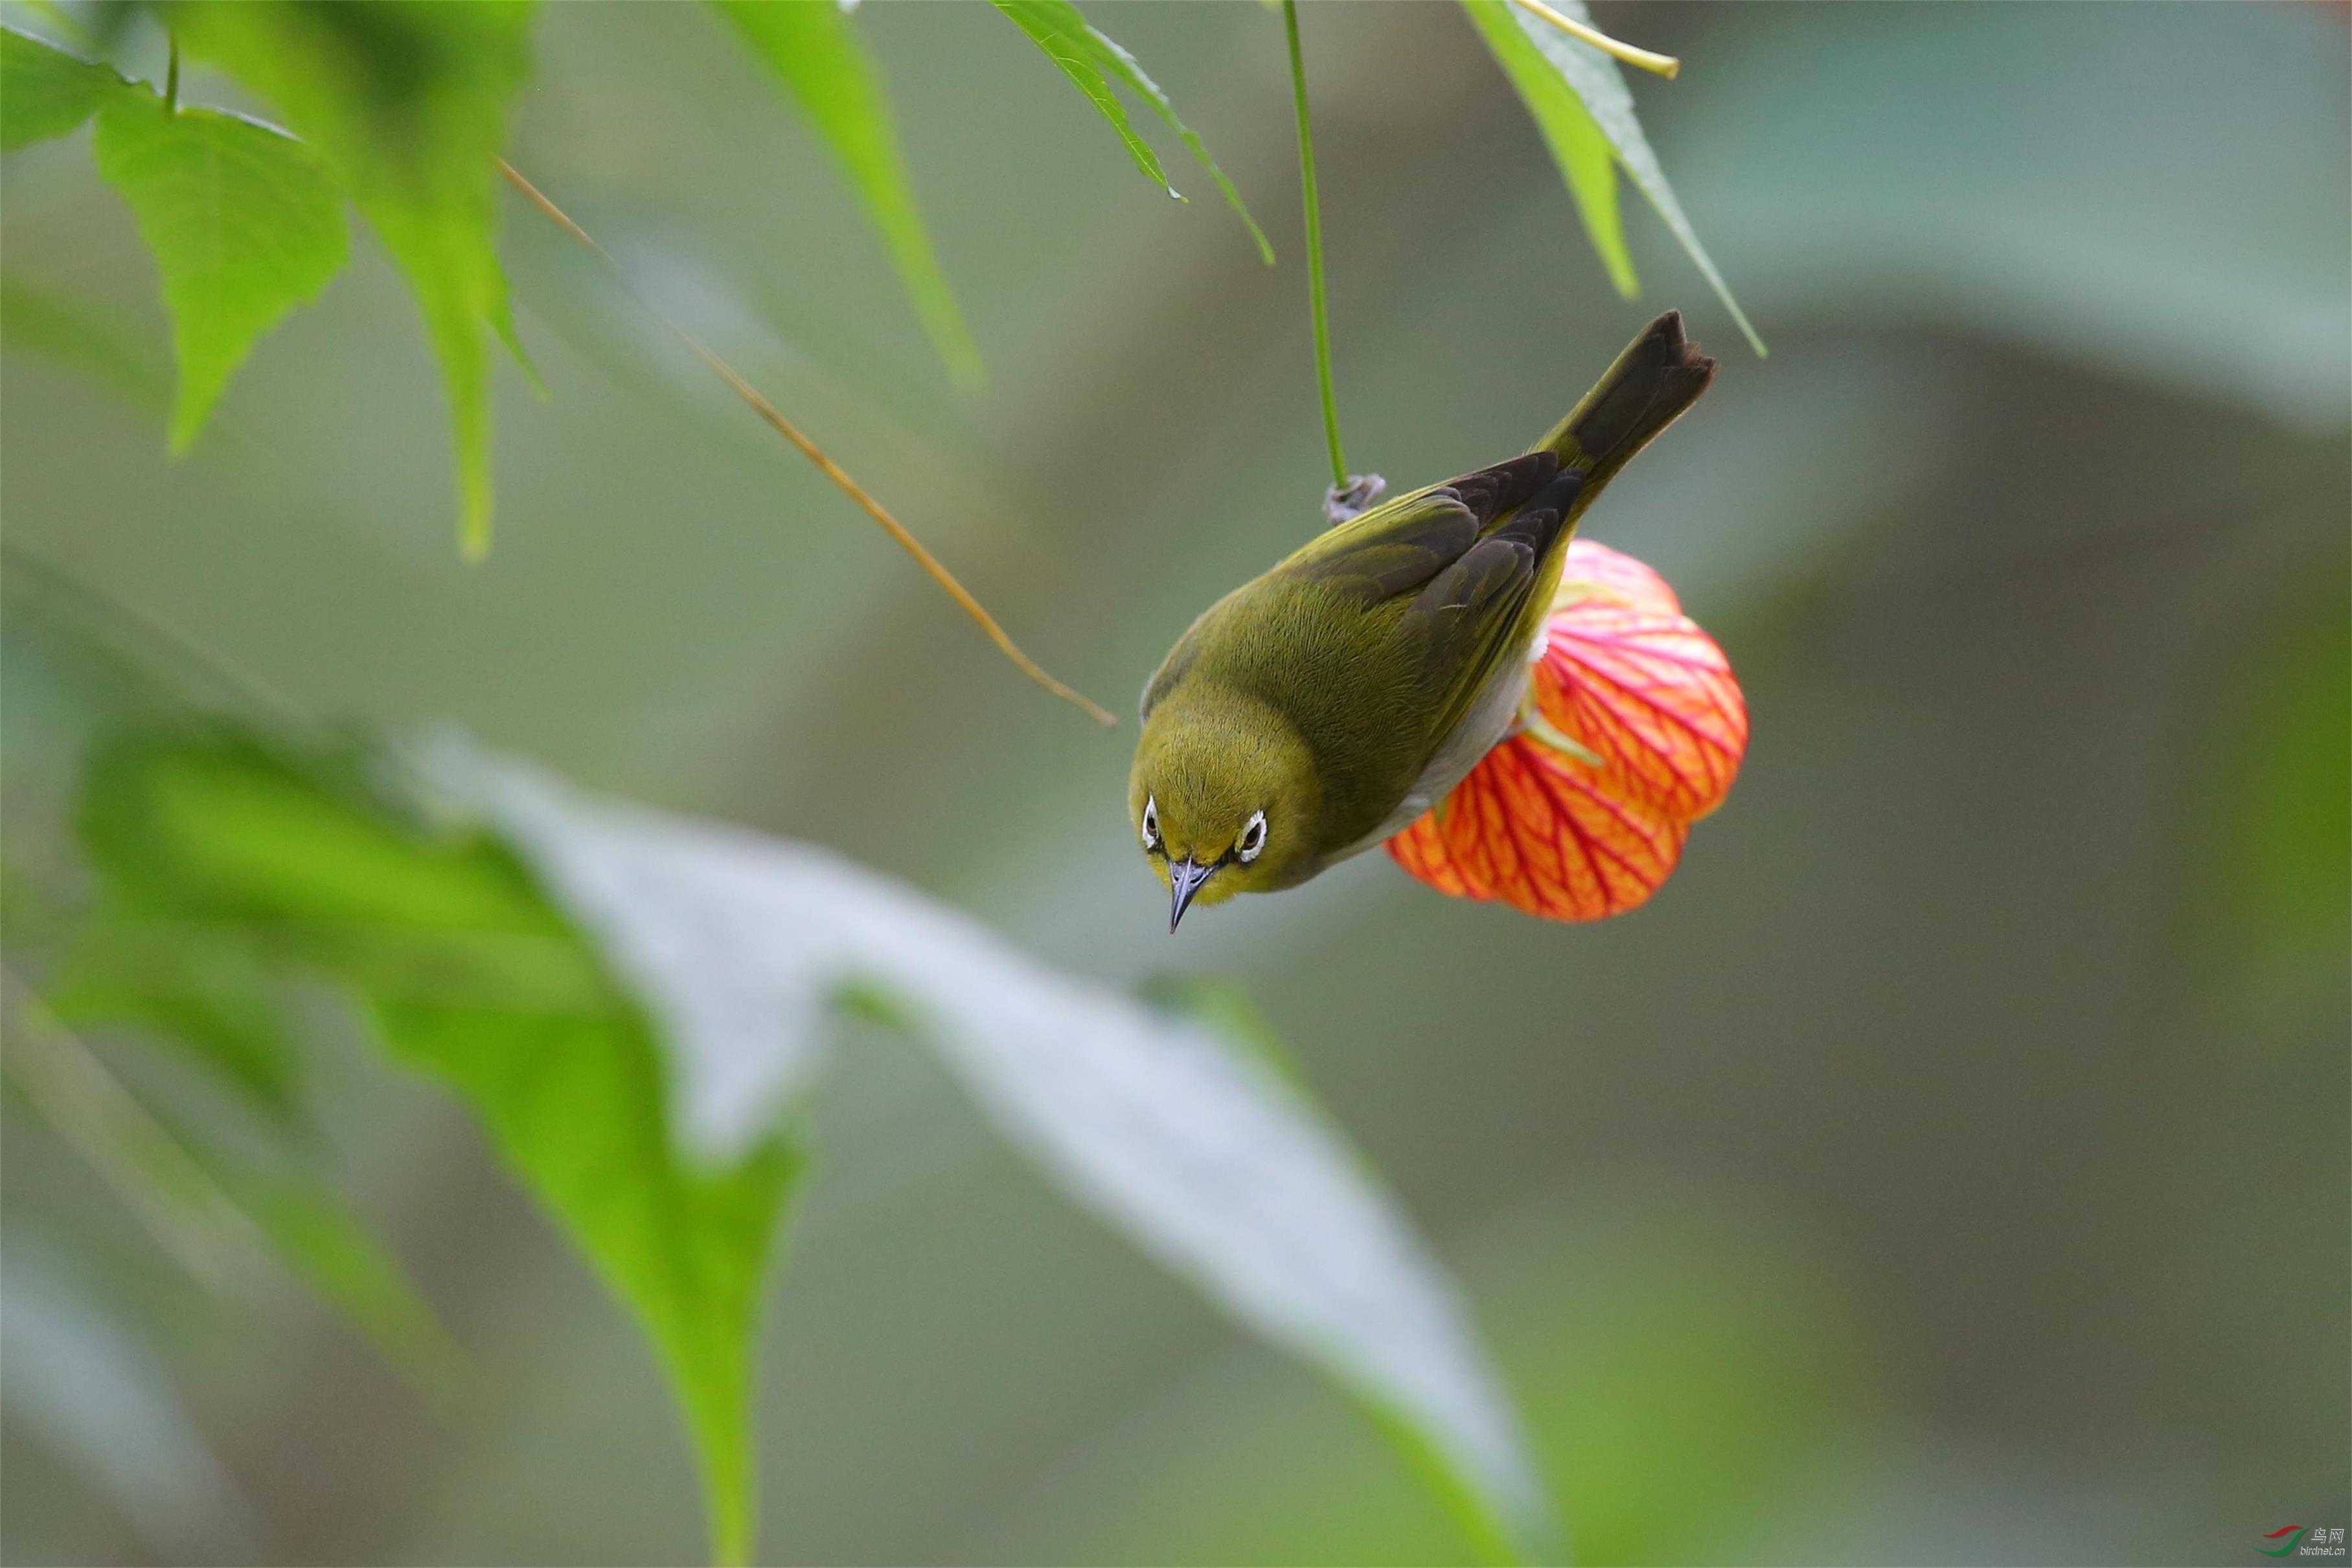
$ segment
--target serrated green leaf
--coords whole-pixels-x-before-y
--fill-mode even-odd
[[[0,151],[9,151],[71,132],[128,84],[110,68],[87,61],[13,27],[0,27]]]
[[[1639,286],[1622,226],[1614,158],[1610,141],[1570,85],[1517,26],[1507,0],[1461,0],[1465,9],[1534,119],[1573,198],[1591,245],[1622,297],[1637,296]]]
[[[951,379],[975,386],[985,378],[982,359],[939,262],[918,205],[878,68],[859,43],[852,18],[836,5],[748,0],[712,0],[759,58],[803,110],[836,158],[882,236],[893,264]]]
[[[1574,92],[1614,151],[1616,158],[1714,289],[1755,351],[1763,356],[1766,347],[1737,302],[1687,218],[1642,129],[1632,99],[1615,60],[1517,6],[1508,6],[1509,20]],[[1554,9],[1577,21],[1591,22],[1583,0],[1548,0]]]
[[[157,267],[173,323],[180,385],[169,428],[172,451],[185,451],[234,373],[257,340],[295,307],[315,298],[348,258],[348,235],[340,196],[310,149],[277,130],[235,115],[194,109],[174,113],[142,91],[119,96],[101,111],[93,143],[99,171],[131,207]]]
[[[492,513],[490,350],[486,335],[515,344],[505,277],[496,254],[498,158],[504,145],[507,102],[528,76],[530,0],[474,0],[460,5],[414,0],[350,0],[335,5],[297,5],[279,0],[205,0],[173,9],[174,30],[190,54],[219,65],[266,101],[318,154],[382,238],[415,297],[446,388],[456,451],[463,548],[474,558],[488,549]]]
[[[770,1245],[797,1162],[782,1137],[765,1133],[729,1162],[688,1163],[673,1149],[668,1124],[669,1077],[641,1010],[611,979],[601,957],[503,849],[480,835],[436,833],[394,813],[341,778],[241,736],[212,733],[125,736],[92,756],[79,812],[82,839],[109,891],[153,917],[242,927],[278,956],[344,981],[369,1012],[392,1055],[449,1083],[480,1117],[509,1166],[560,1220],[653,1340],[676,1388],[704,1466],[715,1551],[728,1562],[749,1556],[754,1519],[749,1424],[753,1316]]]
[[[1273,248],[1229,179],[1213,159],[1199,137],[1178,118],[1168,97],[1126,49],[1087,23],[1070,0],[994,0],[995,4],[1085,95],[1121,139],[1140,172],[1180,199],[1153,151],[1135,131],[1108,81],[1115,78],[1150,105],[1188,147],[1246,227],[1266,265],[1275,263]]]

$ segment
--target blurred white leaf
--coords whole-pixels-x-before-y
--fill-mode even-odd
[[[1548,1550],[1554,1529],[1516,1420],[1445,1275],[1334,1132],[1281,1080],[1201,1025],[1041,967],[970,918],[820,849],[592,799],[543,774],[445,738],[426,749],[427,774],[499,828],[604,947],[656,1021],[676,1061],[679,1138],[708,1161],[729,1161],[773,1121],[816,1066],[824,1013],[847,992],[880,994],[949,1066],[1005,1134],[1062,1186],[1260,1334],[1317,1364],[1423,1442],[1475,1501],[1485,1527],[1524,1553]]]

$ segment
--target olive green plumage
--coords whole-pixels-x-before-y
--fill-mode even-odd
[[[1453,786],[1517,721],[1529,662],[1577,521],[1614,473],[1705,392],[1716,366],[1686,340],[1678,312],[1655,320],[1568,416],[1528,455],[1389,501],[1325,532],[1200,615],[1145,687],[1129,810],[1148,856],[1173,894],[1171,930],[1187,904],[1292,886],[1402,828]]]

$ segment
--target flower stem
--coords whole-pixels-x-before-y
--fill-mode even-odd
[[[1619,60],[1671,79],[1677,76],[1681,63],[1678,58],[1632,47],[1607,36],[1589,25],[1565,16],[1542,0],[1512,0],[1513,4],[1581,41]]]
[[[1307,247],[1318,389],[1335,489],[1345,488],[1349,482],[1338,422],[1332,375],[1319,204],[1307,97],[1299,37],[1296,0],[1284,0],[1283,5],[1297,124]]]
[[[1043,688],[1078,707],[1108,727],[1117,725],[1115,716],[1047,673],[1024,653],[979,602],[908,529],[716,352],[662,312],[638,289],[615,259],[563,211],[509,163],[500,159],[499,169],[506,179],[551,221],[596,256],[656,322],[675,337],[740,398],[886,531],[977,624],[1010,662]]]
[[[177,114],[179,106],[180,53],[175,35],[167,35],[168,63],[164,99],[166,113]]]

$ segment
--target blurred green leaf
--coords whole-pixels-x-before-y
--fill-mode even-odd
[[[157,266],[172,317],[180,382],[169,434],[174,453],[188,447],[230,378],[257,341],[293,308],[316,297],[348,257],[348,237],[341,199],[310,149],[274,129],[231,114],[194,109],[174,114],[144,90],[117,96],[100,113],[93,146],[100,172],[131,207]]]
[[[1045,970],[965,918],[818,851],[583,799],[552,779],[447,740],[418,757],[436,798],[483,815],[514,847],[414,821],[343,765],[299,760],[249,736],[137,735],[100,748],[88,773],[80,828],[111,899],[145,918],[242,928],[286,959],[318,967],[354,986],[395,1055],[449,1080],[485,1120],[509,1161],[570,1228],[662,1348],[703,1448],[719,1554],[748,1554],[750,1333],[763,1258],[795,1160],[773,1128],[817,1065],[822,1026],[845,998],[869,994],[940,1055],[1004,1134],[1062,1186],[1262,1335],[1327,1370],[1421,1458],[1475,1538],[1494,1551],[1543,1554],[1552,1524],[1514,1417],[1442,1272],[1344,1143],[1297,1090],[1206,1027]]]
[[[12,27],[0,27],[0,151],[9,151],[73,131],[112,95],[128,85],[112,68],[82,59]]]
[[[338,1312],[392,1364],[428,1391],[445,1387],[456,1357],[446,1333],[399,1263],[330,1189],[320,1172],[291,1160],[267,1166],[207,1147],[186,1128],[169,1124],[133,1096],[69,1026],[63,1001],[33,995],[11,976],[7,981],[12,1028],[7,1073],[56,1134],[111,1186],[165,1252],[201,1283],[224,1296],[249,1296],[258,1281],[257,1267],[273,1258]],[[152,1014],[150,1022],[194,1033],[212,1021],[195,1009]],[[171,967],[158,943],[147,950]]]
[[[265,1176],[255,1172],[222,1170],[218,1173],[236,1201],[253,1218],[279,1260],[350,1323],[383,1358],[425,1391],[446,1392],[462,1358],[440,1320],[422,1297],[404,1266],[341,1200],[305,1176]]]
[[[1137,988],[1139,996],[1152,1007],[1195,1020],[1214,1032],[1223,1041],[1249,1054],[1289,1087],[1304,1095],[1310,1091],[1303,1067],[1242,985],[1215,976],[1170,973],[1150,977]]]
[[[662,1026],[679,1084],[680,1134],[706,1162],[724,1162],[773,1119],[816,1068],[819,1028],[846,995],[872,998],[860,1012],[898,1018],[950,1068],[1006,1138],[1068,1194],[1196,1286],[1243,1325],[1331,1375],[1427,1465],[1481,1544],[1541,1558],[1558,1537],[1516,1419],[1444,1271],[1335,1129],[1255,1053],[1203,1026],[1045,968],[965,916],[820,850],[584,798],[556,780],[451,741],[434,748],[425,766],[441,786],[499,826],[605,949]]]
[[[141,411],[162,413],[169,395],[168,381],[159,366],[121,335],[95,306],[56,294],[46,287],[13,276],[0,276],[0,347],[41,354],[85,373]]]
[[[1838,1456],[1878,1439],[1879,1368],[1870,1324],[1834,1267],[1785,1213],[1696,1185],[1630,1189],[1588,1174],[1477,1230],[1459,1250],[1498,1354],[1510,1369],[1578,1562],[1615,1565],[1841,1561],[1829,1539],[1785,1537],[1781,1522],[1853,1500],[1813,1492]],[[1034,1562],[1428,1563],[1455,1559],[1440,1521],[1400,1484],[1386,1456],[1349,1437],[1318,1404],[1247,1354],[1226,1354],[1157,1400],[1126,1445],[1087,1458],[1074,1502],[1006,1538],[1006,1559]]]
[[[8,1050],[3,1059],[7,1078],[61,1140],[111,1187],[168,1257],[208,1288],[226,1292],[240,1290],[249,1278],[256,1236],[249,1221],[184,1141],[138,1101],[78,1036],[14,972],[0,972],[0,992],[7,1000]]]
[[[1515,6],[1508,8],[1508,19],[1579,99],[1587,114],[1614,150],[1616,157],[1717,293],[1759,357],[1766,349],[1696,235],[1644,134],[1617,63],[1603,53]],[[1599,183],[1589,164],[1589,152],[1580,150],[1574,172],[1556,142],[1553,148],[1591,227],[1591,221],[1581,185]],[[1549,0],[1555,9],[1576,20],[1591,22],[1583,0]],[[1517,83],[1521,67],[1512,64],[1518,52],[1495,48],[1498,58]],[[1473,17],[1493,47],[1493,20],[1479,18],[1474,7]],[[1536,110],[1549,141],[1554,135],[1545,113]]]
[[[705,1466],[715,1550],[728,1561],[749,1555],[753,1519],[749,1425],[752,1324],[767,1248],[797,1162],[780,1136],[762,1135],[732,1162],[688,1162],[673,1149],[667,1124],[667,1074],[643,1017],[607,977],[599,958],[507,852],[479,835],[437,833],[393,813],[349,776],[290,758],[247,737],[214,733],[123,737],[93,757],[80,817],[85,845],[113,893],[155,916],[244,925],[280,956],[350,982],[395,1057],[450,1082],[482,1119],[507,1161],[564,1225],[652,1337],[677,1386]],[[365,1270],[343,1244],[313,1231],[331,1278]]]
[[[415,293],[447,390],[461,501],[461,538],[468,556],[488,549],[492,514],[490,356],[484,329],[496,333],[521,358],[496,249],[498,159],[504,144],[506,104],[528,75],[529,0],[476,0],[467,5],[436,5],[419,0],[351,0],[310,6],[271,0],[205,0],[173,11],[174,30],[192,56],[214,61],[269,103],[316,152],[379,234]]]
[[[1140,172],[1179,199],[1183,199],[1169,181],[1154,152],[1135,131],[1108,78],[1116,78],[1152,108],[1189,148],[1247,228],[1265,264],[1275,264],[1273,248],[1229,179],[1213,159],[1199,137],[1178,118],[1167,96],[1126,49],[1087,23],[1070,0],[993,0],[998,9],[1013,20],[1087,98],[1121,139]]]
[[[1460,0],[1464,7],[1538,125],[1576,204],[1589,238],[1620,294],[1630,298],[1638,293],[1638,282],[1622,232],[1612,143],[1567,80],[1519,27],[1507,0]]]
[[[838,160],[878,230],[929,335],[954,381],[974,386],[985,377],[981,357],[939,263],[918,206],[878,69],[857,39],[853,20],[836,5],[772,3],[767,0],[713,0],[757,56],[804,111]]]
[[[2231,672],[2227,699],[2217,710],[2231,718],[2217,753],[2220,819],[2198,841],[2207,846],[2189,912],[2200,924],[2193,950],[2218,966],[2218,977],[2241,1004],[2280,1016],[2321,1017],[2340,1012],[2345,956],[2352,945],[2352,605],[2346,601],[2341,545],[2328,561],[2286,591],[2242,667]]]
[[[112,1023],[141,1025],[192,1052],[247,1100],[277,1120],[289,1119],[296,1107],[297,1056],[275,994],[276,977],[241,929],[148,920],[104,902],[79,923],[69,945],[42,990],[60,1019],[76,1026]]]

